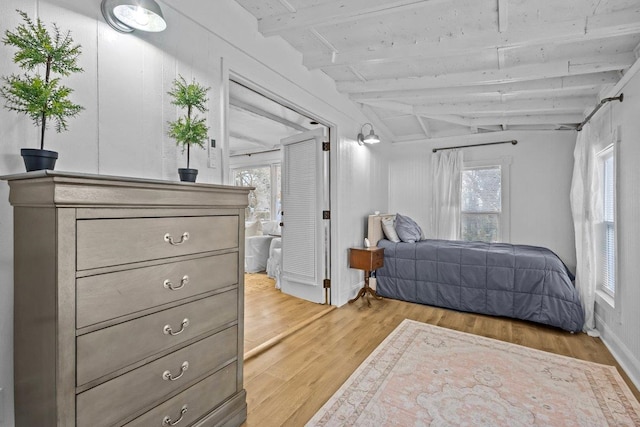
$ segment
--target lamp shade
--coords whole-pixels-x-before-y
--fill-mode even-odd
[[[135,29],[150,32],[159,32],[164,30],[167,26],[160,7],[154,0],[102,0],[101,7],[102,13],[105,19],[110,26],[120,32],[131,32]]]
[[[379,137],[375,134],[373,129],[371,129],[370,133],[363,138],[363,142],[366,143],[370,144],[379,143],[380,141]]]
[[[370,123],[365,123],[361,128],[360,134],[359,132],[357,136],[357,141],[359,145],[363,145],[364,143],[371,144],[379,143],[380,142],[380,138],[375,133],[373,127]],[[368,133],[365,137],[364,133],[364,127],[366,126],[369,125],[371,129],[370,130],[369,135]]]

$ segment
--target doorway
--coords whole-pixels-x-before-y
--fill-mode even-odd
[[[329,141],[330,128],[319,121],[263,94],[246,84],[231,78],[229,82],[228,128],[229,137],[227,149],[229,154],[227,171],[230,184],[255,187],[251,193],[245,215],[245,341],[245,347],[248,351],[283,334],[327,309],[317,303],[330,304],[330,291],[323,286],[330,277],[330,221],[324,220],[317,224],[317,233],[313,232],[313,245],[305,245],[316,252],[318,273],[313,282],[301,285],[296,282],[293,286],[298,292],[291,292],[291,274],[287,275],[287,267],[301,253],[299,243],[311,234],[305,229],[304,218],[293,215],[295,209],[291,209],[292,215],[287,217],[283,204],[297,200],[300,192],[282,191],[284,177],[288,176],[286,161],[296,160],[284,149],[301,135],[323,135],[316,139],[322,153],[322,144]],[[329,210],[329,157],[328,152],[319,165],[319,179],[326,180],[326,185],[314,186],[322,189],[319,196],[326,197],[326,204],[317,204],[324,210]],[[295,177],[286,184],[289,191],[305,183]],[[307,285],[312,293],[300,292]],[[322,219],[322,210],[316,214]]]

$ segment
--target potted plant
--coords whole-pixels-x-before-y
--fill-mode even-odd
[[[73,118],[84,108],[68,100],[73,90],[60,84],[60,78],[53,75],[69,76],[70,74],[84,71],[76,64],[81,51],[81,46],[74,43],[69,31],[63,34],[54,22],[52,35],[38,18],[34,24],[25,12],[17,10],[24,20],[13,32],[6,29],[3,44],[18,48],[12,60],[25,71],[24,75],[2,76],[3,84],[0,88],[0,93],[6,100],[5,108],[27,115],[40,130],[40,149],[20,149],[27,171],[46,169],[53,169],[58,156],[57,152],[44,149],[44,139],[49,120],[53,120],[59,133],[67,129],[67,118]]]
[[[206,88],[197,83],[194,79],[191,83],[187,83],[184,77],[181,76],[173,81],[173,89],[167,93],[173,98],[172,104],[186,109],[186,115],[172,122],[169,122],[169,136],[176,140],[177,145],[181,145],[183,150],[187,150],[187,167],[178,169],[179,175],[181,181],[195,182],[198,170],[190,168],[190,146],[195,144],[204,149],[208,130],[205,118],[200,118],[195,114],[194,109],[203,113],[208,111],[205,105],[208,100],[206,96],[207,92],[210,88]]]

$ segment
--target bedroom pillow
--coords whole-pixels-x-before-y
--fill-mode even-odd
[[[401,242],[396,232],[394,224],[394,217],[386,217],[381,219],[382,227],[385,237],[389,240],[395,243]]]
[[[259,221],[253,221],[251,222],[245,223],[245,237],[250,237],[255,236],[262,235],[262,231],[261,222]]]
[[[407,216],[403,216],[400,214],[396,214],[395,229],[399,238],[402,242],[413,243],[421,240],[422,235],[422,231],[420,227],[414,220]]]

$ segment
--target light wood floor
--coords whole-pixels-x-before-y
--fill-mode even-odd
[[[302,321],[325,311],[328,307],[324,305],[314,303],[286,295],[275,288],[275,281],[262,272],[252,274],[245,274],[245,335],[244,342],[245,354],[274,338],[282,335]]]
[[[532,323],[457,312],[393,300],[385,299],[380,301],[372,300],[372,307],[367,307],[366,301],[360,300],[332,311],[270,349],[246,361],[244,369],[244,384],[247,392],[248,416],[245,426],[303,426],[364,360],[401,321],[406,318],[514,343],[546,351],[600,363],[617,366],[614,359],[600,340],[583,334],[572,334],[553,328],[541,326]],[[636,396],[640,401],[640,394],[618,366],[619,371]]]

